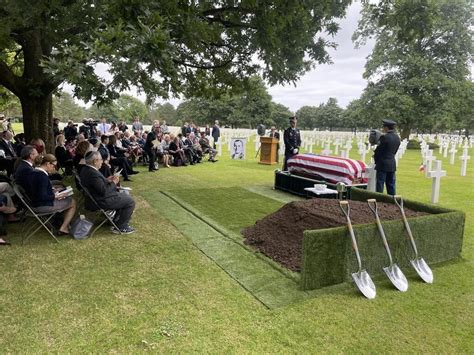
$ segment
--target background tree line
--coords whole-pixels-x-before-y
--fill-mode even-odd
[[[466,135],[474,130],[474,85],[471,79],[472,47],[472,10],[469,0],[382,0],[377,3],[364,2],[359,26],[353,37],[356,46],[363,44],[369,38],[375,39],[375,46],[366,63],[364,75],[368,84],[359,98],[349,103],[346,108],[340,107],[336,98],[329,98],[327,102],[299,108],[295,113],[299,118],[299,126],[304,129],[355,130],[379,127],[382,119],[391,118],[398,121],[403,139],[413,132],[432,132],[465,131]],[[71,56],[83,53],[82,49],[65,45],[63,49],[71,50],[59,62],[35,63],[49,70],[41,73],[46,86],[55,75],[76,85],[74,96],[95,102],[88,110],[79,106],[70,94],[53,90],[51,109],[47,108],[47,96],[35,103],[42,107],[41,120],[46,120],[44,114],[77,121],[85,117],[99,118],[104,116],[111,120],[124,120],[128,122],[138,115],[144,123],[166,119],[169,125],[178,125],[191,120],[200,125],[219,119],[222,125],[231,127],[254,128],[260,123],[286,128],[288,117],[293,114],[287,107],[273,101],[264,83],[291,82],[310,67],[285,51],[285,67],[274,66],[268,73],[263,72],[265,82],[257,75],[238,76],[236,67],[219,68],[206,66],[197,71],[185,71],[187,87],[177,87],[179,73],[167,68],[157,68],[173,74],[170,78],[175,93],[181,93],[187,98],[176,108],[169,103],[152,102],[154,96],[167,97],[166,93],[154,87],[156,83],[141,75],[142,82],[140,88],[147,92],[150,103],[145,103],[130,95],[118,95],[117,91],[127,87],[137,73],[123,61],[109,63],[115,71],[115,90],[109,93],[84,61],[70,62]],[[13,42],[5,37],[5,43],[11,45],[0,56],[0,77],[8,84],[17,84],[21,90],[22,77],[14,80],[14,75],[35,74],[23,72],[27,67],[24,56],[30,44]],[[25,116],[25,101],[35,101],[33,89],[24,94],[0,87],[0,110],[11,116]],[[308,37],[300,46],[314,51],[314,62],[327,62],[328,58],[324,53],[324,45],[312,48],[305,47],[312,39]],[[278,50],[286,48],[282,41],[285,25],[281,23],[281,32],[270,33],[276,44],[271,55],[279,56]],[[225,13],[226,9],[196,9],[198,18],[204,14],[211,16],[208,20],[213,21],[215,13]],[[239,36],[235,41],[232,54],[236,56],[246,43]],[[240,80],[246,84],[235,91],[221,83],[228,81],[236,84]],[[9,3],[9,9],[14,16],[22,17],[17,3]],[[339,8],[331,16],[340,16],[348,3],[342,1]],[[291,36],[295,39],[302,34],[301,28],[292,28]],[[245,63],[246,74],[254,74],[251,60]],[[126,29],[120,29],[119,33],[103,33],[112,36],[127,36]],[[19,24],[7,22],[1,26],[11,30]],[[109,47],[95,49],[107,58]],[[265,47],[268,41],[257,36],[259,45]],[[292,6],[303,12],[309,11],[295,2]],[[28,120],[32,121],[37,113],[29,112]],[[335,32],[337,28],[328,25],[327,30]],[[227,27],[229,19],[219,18]],[[124,58],[133,59],[125,49]],[[77,10],[89,13],[89,9],[82,8]],[[36,33],[25,32],[25,38]],[[211,77],[217,72],[219,79]],[[136,31],[130,25],[127,30]],[[57,25],[68,27],[64,22]],[[134,55],[133,60],[142,60]],[[201,58],[197,50],[196,58]],[[150,53],[140,53],[146,57]]]

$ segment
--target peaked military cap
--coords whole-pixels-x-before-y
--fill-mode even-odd
[[[383,122],[383,126],[392,127],[396,125],[396,122],[392,120],[388,119],[386,119],[381,122]]]

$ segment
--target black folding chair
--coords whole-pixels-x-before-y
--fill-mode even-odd
[[[14,183],[13,188],[15,193],[18,197],[23,205],[26,209],[26,214],[22,217],[33,217],[31,223],[27,223],[23,224],[22,239],[22,245],[24,245],[29,238],[35,234],[39,230],[43,227],[56,242],[60,242],[53,233],[53,227],[50,222],[55,215],[62,212],[68,208],[56,210],[52,212],[45,212],[39,213],[35,211],[32,205],[31,201],[25,193],[24,189],[19,185]]]
[[[95,227],[90,236],[91,238],[98,229],[104,225],[107,221],[111,223],[114,228],[119,231],[119,234],[123,234],[117,226],[113,219],[116,213],[116,210],[106,210],[100,207],[99,205],[87,188],[82,184],[79,174],[74,174],[77,183],[85,196],[87,198],[92,202],[96,209],[92,210],[90,209],[86,209],[90,212],[96,212],[96,217],[93,224],[95,224],[99,221],[101,222]],[[100,218],[101,216],[106,218]]]

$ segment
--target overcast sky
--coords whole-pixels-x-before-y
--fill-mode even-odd
[[[305,105],[316,106],[326,101],[331,97],[335,97],[341,106],[345,107],[350,101],[359,97],[367,82],[362,77],[363,70],[366,59],[372,49],[372,44],[368,44],[360,49],[355,49],[351,37],[357,26],[361,6],[360,2],[354,2],[347,10],[346,18],[340,20],[340,29],[334,40],[338,45],[337,50],[329,49],[333,64],[320,65],[305,75],[294,85],[269,87],[269,92],[272,96],[274,101],[282,104],[294,111]],[[109,77],[105,66],[97,66],[96,71],[106,78]],[[137,95],[136,90],[130,93],[145,101],[145,95]],[[63,90],[73,93],[70,86],[64,85]],[[176,107],[181,100],[169,100]]]
[[[331,97],[336,97],[340,105],[344,107],[352,100],[360,97],[361,92],[366,87],[366,81],[362,78],[366,57],[372,52],[373,44],[369,43],[365,46],[359,49],[355,49],[351,39],[352,35],[357,27],[357,23],[360,16],[361,3],[356,2],[349,7],[345,18],[340,21],[340,29],[338,33],[335,37],[335,41],[338,45],[337,50],[329,49],[333,64],[320,65],[315,69],[309,72],[296,83],[296,86],[291,85],[270,87],[269,92],[272,96],[274,101],[282,104],[294,111],[305,105],[316,106],[326,101]]]

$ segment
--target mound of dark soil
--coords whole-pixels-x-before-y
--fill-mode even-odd
[[[287,204],[277,211],[256,222],[254,226],[245,228],[242,233],[245,237],[245,243],[256,248],[262,253],[271,258],[292,271],[300,271],[302,251],[303,231],[338,227],[346,225],[346,220],[339,206],[339,201],[334,199],[309,199],[311,200],[292,202]],[[374,214],[369,208],[366,202],[350,201],[350,217],[353,225],[368,223],[375,223]],[[377,203],[380,220],[392,220],[401,219],[401,213],[396,205],[383,203]],[[405,209],[406,217],[426,215],[426,213]]]

